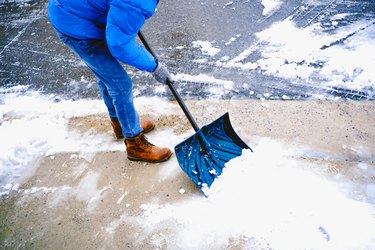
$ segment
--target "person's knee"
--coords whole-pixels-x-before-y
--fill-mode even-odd
[[[114,101],[119,100],[125,104],[127,103],[131,103],[133,99],[132,90],[132,88],[127,87],[120,83],[117,84],[113,85],[112,85],[108,88],[108,92],[111,97]]]

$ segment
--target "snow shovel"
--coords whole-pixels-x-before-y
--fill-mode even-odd
[[[194,129],[196,133],[179,144],[175,146],[175,153],[179,164],[182,169],[188,176],[198,187],[204,193],[221,174],[226,163],[232,159],[241,155],[243,149],[250,149],[248,145],[240,139],[240,138],[235,132],[230,122],[228,112],[213,122],[199,129],[199,127],[174,87],[174,81],[168,78],[166,83]],[[147,50],[157,59],[155,54],[140,30],[138,36]]]

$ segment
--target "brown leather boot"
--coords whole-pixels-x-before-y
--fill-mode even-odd
[[[161,162],[168,160],[172,154],[171,150],[167,148],[155,146],[149,142],[142,132],[139,135],[131,138],[127,138],[123,141],[125,141],[127,156],[129,160],[138,161],[142,161],[154,163]]]
[[[117,139],[123,139],[124,137],[122,133],[122,129],[120,124],[117,118],[111,118],[111,124],[115,135]],[[155,125],[154,124],[151,120],[147,119],[146,119],[139,121],[141,122],[141,126],[143,130],[143,133],[147,133],[154,129]]]

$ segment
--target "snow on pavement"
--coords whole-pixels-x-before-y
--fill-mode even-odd
[[[359,20],[345,26],[337,26],[338,21],[345,19],[347,15],[335,15],[330,19],[332,27],[336,27],[333,31],[327,32],[321,23],[316,23],[303,28],[297,26],[295,22],[289,18],[275,23],[268,28],[255,34],[256,38],[255,42],[232,58],[222,54],[218,61],[215,56],[220,53],[220,49],[214,48],[210,41],[196,41],[192,44],[197,47],[199,45],[202,51],[202,55],[208,57],[195,61],[202,64],[212,64],[218,67],[241,69],[247,71],[258,69],[264,74],[280,77],[285,79],[302,81],[320,86],[330,86],[355,90],[366,89],[372,90],[375,86],[375,73],[371,68],[375,63],[375,48],[374,41],[375,23],[374,19],[364,20]],[[233,38],[226,44],[230,46]]]
[[[301,153],[300,149],[268,138],[259,138],[253,152],[244,149],[243,155],[230,161],[219,179],[214,182],[210,189],[208,198],[194,197],[181,203],[162,205],[154,202],[140,206],[144,211],[143,220],[139,223],[148,231],[157,228],[160,223],[173,222],[172,230],[176,239],[175,243],[169,242],[174,247],[181,249],[193,249],[220,248],[229,244],[229,239],[247,238],[246,248],[258,249],[370,249],[375,246],[374,188],[372,183],[365,183],[360,187],[343,180],[337,180],[338,176],[329,177],[321,173],[314,173],[311,169],[321,168],[325,166],[319,166],[294,159]],[[342,190],[355,189],[358,193],[357,197],[351,197]],[[362,192],[366,189],[372,191]]]
[[[305,156],[300,147],[268,138],[254,138],[250,143],[255,152],[244,151],[242,156],[229,162],[224,172],[210,189],[208,199],[201,195],[194,195],[181,202],[162,204],[156,199],[140,205],[141,213],[137,218],[128,218],[125,214],[108,225],[106,229],[109,234],[113,233],[122,221],[130,220],[135,221],[143,228],[145,234],[152,234],[152,244],[157,248],[166,242],[169,248],[188,249],[199,249],[218,248],[242,242],[246,248],[299,249],[373,249],[375,245],[375,185],[372,180],[375,173],[372,165],[362,162],[349,174],[354,177],[369,176],[365,181],[355,182],[339,174],[329,175],[323,170],[326,166],[300,159]],[[236,68],[244,70],[260,69],[263,73],[289,79],[296,79],[352,89],[373,88],[375,76],[373,71],[375,48],[373,41],[375,28],[373,20],[356,21],[350,25],[339,27],[329,35],[318,23],[301,29],[291,19],[285,19],[256,34],[256,42],[232,58],[220,54],[222,50],[212,41],[194,41],[193,47],[200,49],[203,55],[209,57],[196,62],[213,64],[219,67]],[[44,96],[36,92],[28,92],[24,95],[13,93],[8,89],[0,92],[7,93],[0,103],[0,159],[0,194],[5,196],[13,191],[26,195],[41,191],[46,192],[71,191],[72,187],[36,187],[26,190],[19,190],[20,184],[33,173],[34,161],[41,156],[53,158],[55,154],[62,152],[77,152],[76,157],[82,157],[90,161],[92,154],[102,151],[124,150],[122,144],[114,143],[112,137],[88,131],[83,137],[68,130],[67,126],[69,118],[77,116],[106,113],[102,100],[83,100],[73,101],[59,100],[52,96]],[[79,183],[75,194],[77,199],[88,202],[90,212],[94,211],[102,192],[112,187],[97,188],[98,172],[90,172]],[[150,109],[157,114],[171,114],[176,109],[173,105],[157,98],[136,98],[139,109]],[[175,78],[191,81],[214,83],[227,89],[233,88],[233,81],[216,79],[208,75],[180,75]],[[152,138],[171,145],[181,138],[166,130]],[[270,16],[283,1],[263,0],[263,16]],[[169,161],[160,173],[160,180],[173,176],[177,165]],[[155,234],[162,224],[168,226],[170,238],[161,233]],[[374,155],[365,148],[357,147],[358,156]],[[338,15],[331,18],[332,26],[336,25],[346,15]],[[232,46],[241,35],[230,38],[225,46]],[[258,52],[260,56],[250,60],[252,54]],[[185,189],[179,188],[180,195],[186,195]],[[127,193],[116,200],[120,204]],[[212,94],[218,93],[218,89],[211,89]],[[15,0],[11,2],[29,2]]]
[[[5,143],[1,143],[0,148],[0,194],[13,185],[15,185],[24,178],[33,173],[33,164],[36,159],[41,156],[53,156],[53,154],[60,152],[97,152],[98,150],[113,150],[117,149],[116,145],[112,142],[111,138],[104,138],[97,135],[93,135],[89,130],[86,136],[91,141],[88,143],[77,135],[68,133],[67,127],[68,119],[74,116],[105,112],[105,108],[101,100],[93,101],[88,101],[82,100],[78,102],[72,101],[66,101],[56,102],[54,98],[42,96],[36,92],[32,92],[25,95],[14,93],[8,93],[2,101],[0,108],[0,136]],[[84,157],[84,153],[80,156]]]
[[[250,142],[255,152],[245,150],[242,156],[230,161],[221,177],[213,184],[206,199],[203,195],[194,195],[181,202],[162,204],[155,199],[140,206],[141,214],[135,219],[122,216],[123,221],[131,220],[137,222],[144,230],[145,234],[151,233],[155,244],[160,240],[154,233],[162,223],[168,223],[170,238],[162,237],[170,248],[191,249],[228,246],[230,239],[243,239],[247,247],[282,249],[369,249],[375,245],[375,185],[368,181],[355,183],[340,175],[328,175],[323,171],[324,166],[300,160],[307,155],[300,146],[290,145],[268,138],[254,138]],[[105,112],[104,104],[96,100],[62,101],[56,102],[50,97],[44,97],[37,93],[32,93],[28,96],[8,95],[0,107],[1,118],[0,135],[7,143],[1,143],[1,191],[3,195],[18,190],[20,184],[19,179],[25,175],[33,165],[33,161],[41,155],[50,157],[59,152],[77,152],[77,157],[87,157],[89,161],[90,153],[115,150],[124,150],[121,144],[115,144],[110,136],[87,133],[83,137],[67,132],[67,121],[71,117]],[[69,186],[55,187],[41,187],[28,190],[20,190],[21,194],[25,195],[37,192],[62,192],[66,189],[79,200],[85,201],[88,205],[87,211],[93,213],[105,190],[113,188],[109,186],[97,189],[98,172],[89,172],[74,190]],[[139,98],[136,102],[140,110],[156,107],[152,112],[173,113],[176,106],[157,98]],[[171,131],[165,130],[153,135],[152,139],[172,145],[182,139]],[[160,173],[160,180],[170,178],[176,171],[176,162],[168,162]],[[365,163],[359,163],[352,175],[373,174],[373,168]],[[120,222],[114,221],[108,229],[109,232],[115,231]],[[357,148],[358,154],[366,155],[365,149]],[[180,187],[179,194],[185,195],[184,189]]]

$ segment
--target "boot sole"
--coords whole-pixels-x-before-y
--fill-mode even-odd
[[[140,158],[130,157],[128,156],[127,158],[131,161],[141,161],[151,163],[158,163],[167,161],[172,156],[172,152],[171,154],[166,157],[166,158],[159,160],[154,160],[156,161],[150,160],[148,160]]]

